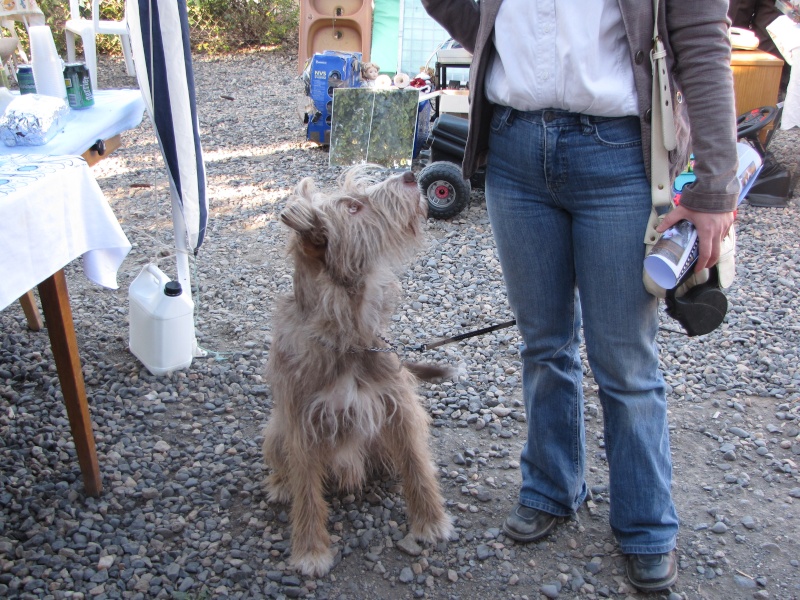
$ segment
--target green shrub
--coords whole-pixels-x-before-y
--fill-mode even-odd
[[[188,10],[193,50],[204,52],[216,52],[269,45],[279,45],[295,41],[298,25],[298,6],[295,0],[188,0]]]
[[[59,54],[66,58],[66,45],[64,29],[64,24],[67,19],[71,18],[68,0],[37,0],[38,5],[46,17],[46,24],[50,26]],[[124,14],[125,6],[125,0],[106,0],[100,3],[101,11],[101,18],[108,20],[120,20]],[[118,37],[103,35],[96,38],[97,53],[102,54],[121,54],[121,45]],[[91,19],[91,0],[79,0],[80,17]],[[21,38],[27,40],[27,36],[23,28],[17,27]],[[77,47],[77,53],[81,53],[81,39],[76,37]]]
[[[190,29],[190,41],[193,51],[209,53],[225,52],[238,49],[296,43],[299,13],[297,0],[186,0]],[[38,0],[38,5],[46,16],[46,22],[51,28],[57,49],[62,56],[66,57],[66,46],[63,23],[69,18],[69,0]],[[125,12],[125,0],[103,0],[100,5],[102,19],[120,20]],[[117,36],[100,35],[96,39],[97,50],[99,54],[121,55],[120,41]],[[91,0],[79,0],[81,18],[91,18]],[[27,35],[22,25],[18,24],[17,31],[27,47]],[[78,52],[81,52],[80,41],[78,37]]]

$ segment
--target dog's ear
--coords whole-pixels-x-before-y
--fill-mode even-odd
[[[305,199],[311,201],[315,192],[317,191],[316,185],[311,177],[306,177],[297,184],[294,191],[294,195]]]
[[[312,230],[318,225],[319,216],[310,202],[302,198],[292,197],[289,201],[284,209],[279,216],[280,220],[289,227],[302,235],[307,233]]]
[[[307,236],[321,225],[320,215],[313,205],[313,198],[317,189],[312,178],[306,177],[297,184],[292,195],[288,199],[286,207],[279,215],[282,222],[303,236]]]
[[[303,252],[310,256],[323,257],[327,243],[327,237],[324,224],[321,215],[308,198],[299,195],[291,197],[286,207],[280,214],[281,221],[296,232],[299,236]],[[303,185],[302,181],[298,188]]]

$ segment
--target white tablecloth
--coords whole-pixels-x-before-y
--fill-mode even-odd
[[[126,90],[99,90],[94,93],[95,103],[92,107],[82,110],[71,110],[63,131],[55,135],[47,144],[39,146],[6,146],[0,142],[0,156],[12,154],[65,155],[79,155],[84,153],[99,139],[105,140],[136,127],[141,123],[145,107],[140,89]]]
[[[116,273],[131,248],[130,244],[85,161],[75,156],[0,155],[0,310],[79,256],[83,256],[84,273],[91,280],[105,287],[117,289]]]

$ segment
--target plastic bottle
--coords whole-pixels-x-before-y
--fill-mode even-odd
[[[145,267],[129,287],[129,347],[131,351],[153,375],[161,375],[188,367],[192,363],[195,336],[194,327],[193,302],[189,294],[184,293],[179,282],[170,280],[157,266],[150,264]]]

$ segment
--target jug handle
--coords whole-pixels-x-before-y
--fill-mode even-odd
[[[150,263],[145,267],[149,274],[153,276],[162,288],[166,283],[170,281],[169,277],[160,270],[157,265],[153,263]]]

